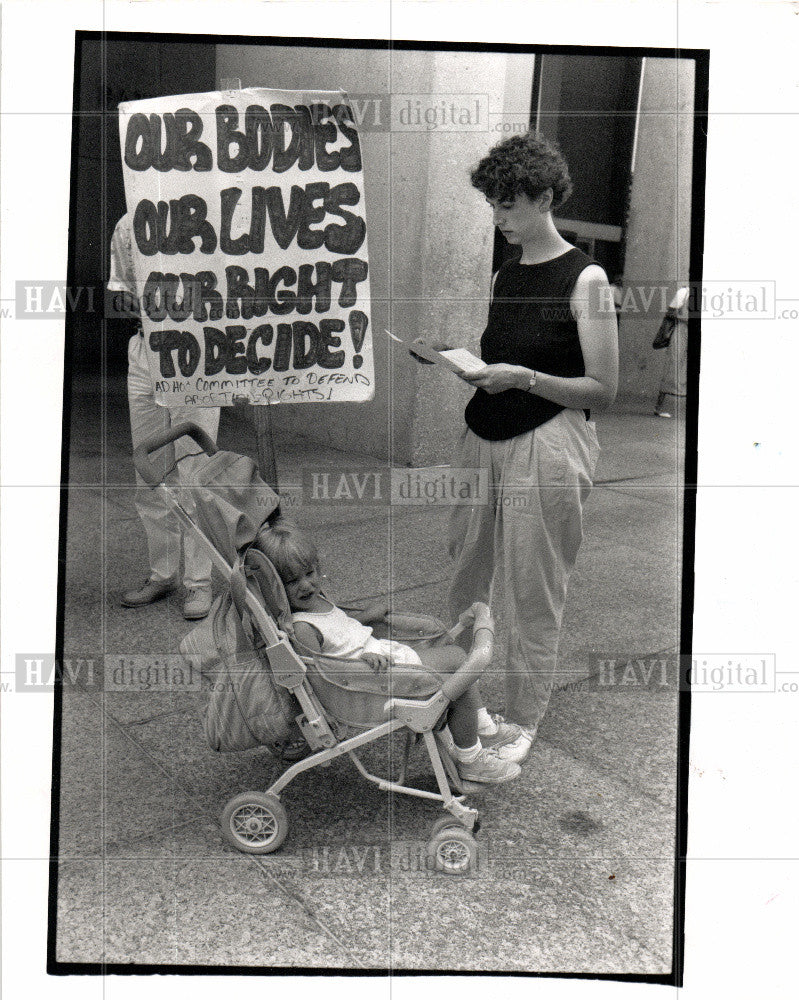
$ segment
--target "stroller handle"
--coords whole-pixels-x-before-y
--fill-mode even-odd
[[[149,458],[150,454],[185,435],[190,436],[209,456],[214,454],[219,450],[212,438],[199,426],[190,422],[183,422],[165,430],[155,433],[138,445],[133,451],[133,459],[136,470],[144,482],[151,487],[157,487],[161,482],[161,478]]]
[[[467,658],[458,670],[446,679],[441,689],[444,695],[451,701],[457,700],[480,678],[487,668],[493,655],[494,623],[489,607],[484,602],[476,602],[459,618],[459,624],[466,625],[473,620],[473,642],[471,650]]]

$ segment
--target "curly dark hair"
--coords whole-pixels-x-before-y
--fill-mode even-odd
[[[512,201],[521,191],[533,200],[550,187],[553,192],[553,210],[562,205],[571,194],[572,186],[568,168],[556,145],[549,142],[538,132],[531,131],[522,135],[515,135],[495,145],[471,173],[471,183],[487,197],[499,201]]]

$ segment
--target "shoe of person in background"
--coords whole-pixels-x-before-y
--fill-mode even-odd
[[[148,605],[164,598],[175,589],[175,583],[172,579],[163,581],[148,579],[139,589],[127,591],[122,595],[121,602],[122,606],[130,608]]]
[[[535,727],[523,727],[506,721],[501,715],[490,713],[490,718],[496,731],[492,733],[479,732],[479,738],[483,747],[494,752],[502,759],[521,764],[526,758],[534,740],[536,732]]]
[[[186,594],[183,607],[183,614],[185,619],[190,620],[197,620],[205,618],[208,614],[210,610],[212,602],[212,591],[210,586],[194,587],[188,588]]]
[[[502,760],[520,764],[526,759],[536,735],[536,727],[519,727],[519,736],[514,740],[492,749],[492,752],[499,756]]]
[[[672,413],[665,409],[666,401],[666,393],[661,391],[658,395],[654,411],[654,415],[665,418],[672,418]]]
[[[493,728],[492,732],[478,731],[481,744],[488,749],[497,749],[502,746],[515,742],[521,734],[521,727],[515,724],[506,722],[503,716],[490,712],[490,717]]]

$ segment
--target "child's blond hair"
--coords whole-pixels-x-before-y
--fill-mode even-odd
[[[319,565],[318,551],[313,541],[292,522],[281,517],[273,522],[270,527],[260,532],[254,545],[270,560],[284,583],[289,583]]]

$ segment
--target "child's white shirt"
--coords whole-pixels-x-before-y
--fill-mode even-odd
[[[304,622],[316,628],[323,640],[322,653],[353,660],[359,659],[364,652],[390,656],[394,663],[410,666],[421,666],[422,662],[416,651],[409,646],[392,640],[375,638],[371,627],[365,625],[348,615],[341,609],[333,605],[330,611],[322,612],[298,611],[291,614],[294,622]]]

